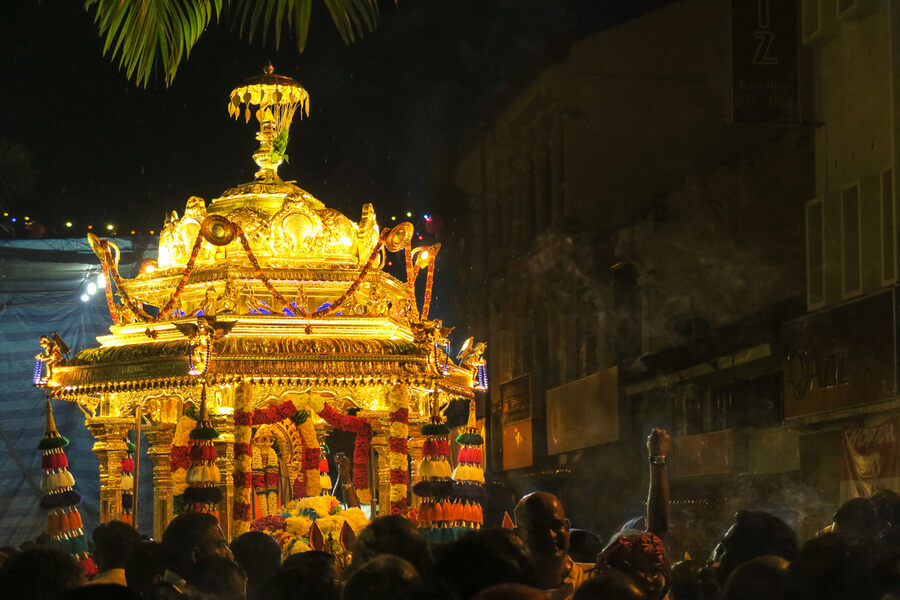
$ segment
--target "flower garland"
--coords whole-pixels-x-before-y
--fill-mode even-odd
[[[409,401],[408,392],[405,386],[397,385],[389,392],[390,424],[389,449],[388,455],[390,482],[389,492],[390,514],[406,514],[407,504],[408,474],[408,432],[409,414],[408,405]]]
[[[186,480],[187,469],[190,467],[189,448],[192,443],[190,439],[190,433],[198,422],[188,415],[183,415],[177,423],[170,452],[170,466],[174,496],[181,496],[187,487]]]
[[[88,552],[88,543],[84,532],[82,518],[76,504],[81,503],[81,495],[74,489],[75,481],[68,469],[68,462],[63,449],[69,443],[68,439],[58,433],[54,422],[51,403],[49,398],[46,403],[46,433],[37,446],[42,452],[41,468],[45,471],[40,488],[46,493],[40,500],[40,509],[49,511],[46,533],[67,552],[73,555],[81,562],[86,574],[91,575],[96,573],[97,569]]]
[[[254,521],[249,528],[254,531],[264,531],[273,535],[282,549],[283,558],[297,553],[311,550],[310,532],[314,523],[321,532],[326,544],[327,550],[334,553],[339,553],[346,550],[340,546],[340,533],[345,523],[358,535],[370,522],[359,508],[342,509],[337,499],[330,495],[326,495],[312,496],[289,502],[279,515],[267,516]]]
[[[364,418],[339,413],[326,402],[319,414],[329,425],[340,430],[355,432],[356,436],[354,445],[352,482],[358,493],[368,489],[368,470],[372,431],[370,424]]]
[[[273,447],[265,451],[266,456],[261,456],[262,452],[253,453],[251,457],[253,486],[260,504],[260,508],[265,516],[277,513],[280,505],[277,490],[279,483],[280,474],[278,457]]]
[[[223,493],[219,485],[221,481],[221,473],[216,463],[217,453],[213,440],[219,438],[219,433],[211,424],[208,413],[205,383],[201,389],[200,413],[198,422],[189,435],[194,444],[190,447],[189,454],[191,464],[186,473],[186,479],[187,487],[184,491],[183,497],[189,512],[199,512],[212,514],[218,518],[218,504],[222,501]]]
[[[135,450],[135,445],[126,437],[124,441],[126,445],[126,452],[125,456],[121,461],[121,481],[120,486],[122,511],[120,515],[119,520],[129,524],[133,524],[133,516],[134,498],[133,494],[134,486],[134,474],[135,466],[133,457]]]
[[[236,537],[250,530],[251,514],[251,492],[252,448],[251,444],[253,412],[252,387],[249,381],[243,379],[236,390],[234,416],[234,461],[233,478],[234,488],[232,536]]]

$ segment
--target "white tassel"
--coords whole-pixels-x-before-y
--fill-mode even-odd
[[[75,481],[73,475],[66,469],[62,469],[60,473],[60,487],[71,487],[75,485]]]
[[[126,491],[133,490],[134,484],[134,479],[132,474],[123,473],[121,482],[120,489]]]

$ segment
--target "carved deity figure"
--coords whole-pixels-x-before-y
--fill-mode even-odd
[[[359,224],[357,237],[358,257],[361,264],[367,261],[379,240],[379,230],[374,209],[371,203],[365,203],[362,208],[362,215]]]
[[[207,288],[204,300],[190,313],[190,316],[207,315],[215,315],[217,310],[217,300],[216,291],[214,285]]]
[[[274,437],[270,427],[266,425],[260,425],[252,439],[253,446],[251,463],[252,469],[252,483],[254,503],[254,518],[277,514],[281,503],[280,487],[281,483],[281,462],[274,447]]]
[[[227,314],[234,313],[237,311],[239,300],[239,293],[233,281],[229,279],[226,281],[223,293],[216,298],[216,302],[215,313],[220,314]]]
[[[35,359],[44,365],[44,375],[42,381],[53,383],[53,370],[56,365],[65,362],[64,352],[68,349],[56,333],[51,336],[44,335],[40,337],[40,342],[43,352],[35,355]]]

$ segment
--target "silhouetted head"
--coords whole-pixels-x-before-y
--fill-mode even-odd
[[[892,490],[884,489],[873,494],[870,498],[870,500],[875,510],[877,521],[877,527],[879,531],[883,531],[891,526],[900,524],[900,495]]]
[[[875,582],[871,576],[875,561],[872,546],[851,543],[834,533],[827,533],[807,542],[790,565],[783,597],[793,600],[856,600],[874,597]]]
[[[92,555],[100,572],[115,568],[124,568],[134,549],[140,541],[140,535],[132,526],[120,521],[111,521],[101,524],[93,531],[92,538],[94,547]]]
[[[422,580],[413,565],[407,561],[397,556],[384,554],[377,556],[356,568],[348,580],[343,591],[342,600],[418,600],[425,597],[425,588]]]
[[[337,600],[340,595],[340,579],[333,555],[320,551],[308,551],[297,553],[286,558],[270,583],[258,597],[268,600],[276,593],[283,600],[301,600],[307,598],[314,598],[318,600]]]
[[[738,511],[734,520],[713,552],[711,559],[719,585],[723,585],[733,570],[743,563],[760,556],[773,555],[792,561],[797,556],[797,542],[795,533],[783,520],[771,514],[761,511]]]
[[[192,579],[188,581],[201,591],[212,595],[218,600],[245,600],[247,593],[247,576],[245,571],[238,563],[231,559],[217,554],[212,554],[200,558],[194,566]]]
[[[560,500],[554,495],[543,492],[534,492],[523,497],[515,507],[516,532],[522,539],[528,549],[536,560],[561,560],[568,554],[570,539],[570,525]]]
[[[492,586],[483,590],[474,596],[473,600],[546,600],[547,596],[539,590],[522,584],[514,583],[505,583]]]
[[[142,595],[153,586],[162,581],[165,573],[165,554],[161,544],[157,542],[143,541],[136,545],[130,557],[125,566],[125,575],[129,588],[133,589],[137,594]]]
[[[233,539],[230,545],[235,560],[247,573],[248,594],[253,597],[253,591],[259,588],[274,575],[281,564],[281,549],[277,541],[270,534],[260,531],[248,531]]]
[[[37,600],[59,600],[66,591],[81,585],[84,581],[82,567],[73,556],[58,549],[35,547],[10,556],[0,568],[0,590],[5,598],[27,598]]]
[[[84,586],[77,587],[66,592],[63,596],[63,600],[136,600],[137,596],[132,589],[118,584],[93,584]]]
[[[432,557],[426,541],[417,527],[411,520],[399,515],[392,515],[376,518],[360,532],[353,549],[352,562],[345,577],[359,566],[380,554],[387,554],[399,557],[411,563],[423,577],[429,577],[432,566]]]
[[[435,565],[436,574],[462,598],[470,598],[483,589],[503,583],[525,583],[529,580],[530,566],[530,558],[523,541],[510,530],[498,528],[490,528],[469,534],[444,546]]]
[[[162,544],[166,559],[167,568],[186,579],[190,578],[194,566],[199,559],[205,556],[216,555],[231,559],[233,557],[217,519],[212,515],[204,513],[184,513],[174,518],[163,533]]]
[[[833,532],[843,539],[853,542],[871,542],[877,537],[878,529],[876,512],[874,503],[868,498],[859,497],[850,499],[838,508],[834,515],[834,520]]]
[[[671,583],[670,587],[673,597],[677,600],[700,600],[700,578],[703,565],[701,562],[693,560],[682,560],[672,565],[670,579]]]
[[[588,580],[576,590],[573,600],[647,600],[647,596],[638,584],[624,573],[611,571]]]
[[[786,582],[789,562],[782,557],[769,555],[752,559],[737,567],[728,578],[724,588],[724,600],[752,600],[781,598]]]
[[[598,576],[610,573],[621,573],[636,584],[648,600],[662,599],[669,589],[670,569],[665,553],[665,547],[661,539],[649,532],[620,535],[610,542],[597,557],[595,571]]]
[[[588,530],[572,528],[570,531],[569,554],[574,561],[585,563],[594,563],[598,553],[603,549],[603,544],[599,536]]]

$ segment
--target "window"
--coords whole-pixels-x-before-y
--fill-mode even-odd
[[[892,169],[885,169],[881,175],[881,229],[882,251],[882,281],[885,285],[897,283],[897,263],[896,226],[895,207],[893,190]]]
[[[824,238],[824,201],[820,198],[806,202],[806,244],[807,266],[807,295],[808,309],[812,310],[825,304]]]
[[[844,190],[841,196],[841,243],[843,296],[848,297],[858,294],[861,290],[861,274],[862,270],[860,240],[861,236],[860,223],[859,183],[852,185]]]

